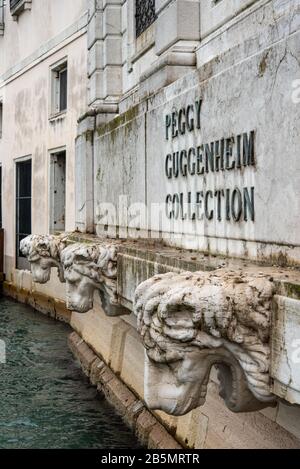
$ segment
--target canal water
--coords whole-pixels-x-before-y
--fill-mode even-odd
[[[66,448],[70,449],[85,448],[107,448],[111,449],[126,448],[138,448],[139,444],[134,436],[105,400],[88,382],[67,346],[67,337],[71,330],[68,326],[46,317],[29,307],[4,299],[0,299],[0,353],[6,345],[6,363],[3,363],[3,352],[0,356],[0,449],[29,448]]]

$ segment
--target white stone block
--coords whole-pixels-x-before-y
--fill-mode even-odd
[[[159,15],[156,22],[156,27],[155,50],[158,55],[162,54],[166,49],[175,43],[180,40],[200,40],[200,3],[197,1],[192,1],[178,0],[173,3],[162,11]]]
[[[97,40],[88,52],[88,75],[90,76],[97,70],[103,69],[104,67],[104,41],[100,40]]]
[[[99,70],[95,72],[94,72],[90,78],[89,81],[89,94],[88,98],[89,104],[90,105],[98,99],[102,99],[105,97],[104,90],[104,79],[103,70]]]
[[[279,425],[295,436],[300,439],[300,407],[296,406],[291,406],[280,403],[279,405],[277,418],[276,421]]]
[[[281,296],[276,296],[276,304],[272,327],[271,350],[271,376],[274,381],[272,387],[272,391],[277,395],[293,404],[300,404],[300,300],[290,298]]]
[[[123,357],[121,370],[120,377],[130,388],[135,390],[135,392],[140,398],[144,399],[144,349],[141,342],[140,338],[137,332],[133,330],[129,330],[127,334],[125,339]]]
[[[95,119],[92,118],[88,118],[83,121],[79,127],[86,131],[86,133],[77,137],[75,145],[75,171],[76,185],[75,204],[76,208],[75,215],[75,220],[76,228],[83,232],[93,232],[93,226],[93,160],[92,143],[90,131],[83,128],[88,126],[87,122]]]
[[[104,1],[102,0],[88,0],[88,7],[89,19],[98,9],[98,11],[103,9],[103,5]]]
[[[218,2],[214,2],[214,0],[210,0],[208,1],[200,2],[200,6],[201,10],[200,12],[201,22],[201,37],[203,38],[231,20],[232,18],[237,16],[240,13],[244,11],[249,7],[256,3],[262,3],[257,1],[253,3],[253,0],[223,0]]]
[[[96,12],[92,17],[88,25],[87,38],[87,45],[89,50],[97,40],[99,40],[103,39],[104,35],[103,18],[103,13],[101,12]]]
[[[120,35],[121,37],[121,22],[122,24],[121,15],[121,8],[118,6],[111,5],[113,6],[107,6],[103,14],[104,18],[103,19],[103,27],[104,37],[108,35]]]
[[[145,182],[142,176],[145,168],[145,116],[139,114],[143,111],[136,108],[124,116],[124,121],[122,126],[114,132],[115,138],[112,138],[109,129],[100,128],[95,143],[95,165],[94,169],[95,175],[95,225],[109,226],[111,227],[119,225],[120,230],[129,224],[128,215],[128,207],[133,203],[138,202],[145,203]],[[130,222],[130,227],[137,227],[136,222],[134,218]],[[108,180],[113,181],[113,191],[111,184],[103,183]],[[130,135],[129,140],[126,138]]]
[[[122,59],[122,42],[121,37],[112,36],[108,36],[105,38],[104,45],[104,55],[103,59],[104,67],[108,65],[120,65],[121,67]]]
[[[104,96],[105,98],[109,96],[120,96],[122,93],[122,72],[121,68],[122,67],[109,65],[105,68],[103,72],[104,84]]]

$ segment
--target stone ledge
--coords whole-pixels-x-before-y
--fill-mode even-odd
[[[72,353],[76,355],[82,366],[84,372],[89,378],[93,362],[95,361],[97,357],[93,352],[87,345],[76,333],[72,333],[69,337],[68,343]]]
[[[69,337],[68,343],[71,350],[74,355],[80,362],[84,372],[90,379],[92,385],[97,386],[98,391],[103,393],[108,402],[112,405],[121,416],[127,425],[135,431],[136,435],[143,445],[147,446],[151,449],[179,449],[183,448],[179,444],[146,408],[144,405],[110,369],[90,348],[75,331]]]
[[[256,259],[245,259],[241,257],[227,256],[220,254],[214,254],[210,252],[175,247],[164,244],[162,240],[141,238],[137,239],[118,239],[74,232],[67,235],[69,242],[86,243],[96,244],[103,242],[114,243],[118,245],[119,255],[145,262],[145,264],[158,264],[164,266],[164,270],[172,271],[175,269],[179,271],[210,271],[222,268],[233,269],[231,270],[245,269],[249,272],[262,272],[268,275],[273,275],[279,294],[300,299],[300,265],[278,265],[274,263],[274,258]]]
[[[21,303],[30,305],[32,307],[36,310],[44,314],[57,320],[65,323],[70,324],[72,312],[68,310],[64,301],[51,297],[43,293],[36,291],[31,291],[24,288],[19,288],[11,282],[5,281],[3,283],[3,295],[10,297],[15,300]]]

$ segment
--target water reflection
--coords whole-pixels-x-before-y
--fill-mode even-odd
[[[4,299],[0,299],[0,339],[6,342],[6,364],[0,364],[0,390],[1,396],[0,419],[0,448],[139,448],[138,442],[102,396],[100,396],[83,375],[79,366],[74,360],[67,346],[67,336],[70,331],[68,326],[54,321],[36,312],[32,308]]]

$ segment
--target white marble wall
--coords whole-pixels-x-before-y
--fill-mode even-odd
[[[117,205],[119,196],[128,196],[129,203],[146,203],[149,215],[154,204],[164,205],[167,194],[183,193],[186,201],[189,191],[194,199],[197,191],[235,190],[247,188],[249,193],[254,189],[255,219],[244,219],[244,212],[238,221],[225,219],[225,197],[222,198],[221,221],[217,216],[217,203],[215,199],[209,203],[209,209],[214,211],[213,219],[202,218],[199,222],[188,219],[171,227],[167,217],[162,212],[162,223],[158,230],[155,218],[138,223],[132,222],[131,228],[140,228],[142,234],[149,230],[158,233],[169,243],[181,247],[205,250],[213,252],[286,264],[299,263],[300,257],[299,221],[300,217],[298,173],[300,169],[298,155],[300,108],[294,97],[293,83],[299,76],[299,34],[300,11],[284,7],[277,23],[273,21],[268,46],[253,52],[255,41],[246,41],[243,46],[244,56],[238,63],[230,50],[206,64],[196,72],[190,74],[155,94],[143,104],[145,109],[134,112],[132,108],[105,128],[99,129],[95,151],[95,168],[103,167],[101,183],[95,180],[95,209],[98,214],[100,203],[107,202]],[[238,135],[255,133],[254,164],[238,170],[211,172],[193,176],[189,175],[168,179],[165,173],[165,163],[167,154],[234,136],[236,141]],[[202,98],[201,128],[166,140],[165,119],[175,111],[192,104]],[[245,31],[252,19],[251,15],[242,21]],[[114,181],[115,191],[107,191],[108,181]],[[129,225],[118,219],[116,223],[124,230]],[[112,165],[122,168],[121,172],[114,171]],[[271,14],[267,4],[265,14]],[[272,24],[269,16],[265,24]],[[101,223],[95,219],[101,232]],[[145,157],[146,167],[142,166]],[[276,42],[270,43],[271,37]],[[113,228],[114,223],[108,222]]]
[[[121,29],[122,25],[122,0],[89,0],[88,44],[88,63],[89,93],[88,102],[90,106],[96,106],[104,101],[117,102],[122,93],[122,33]]]

